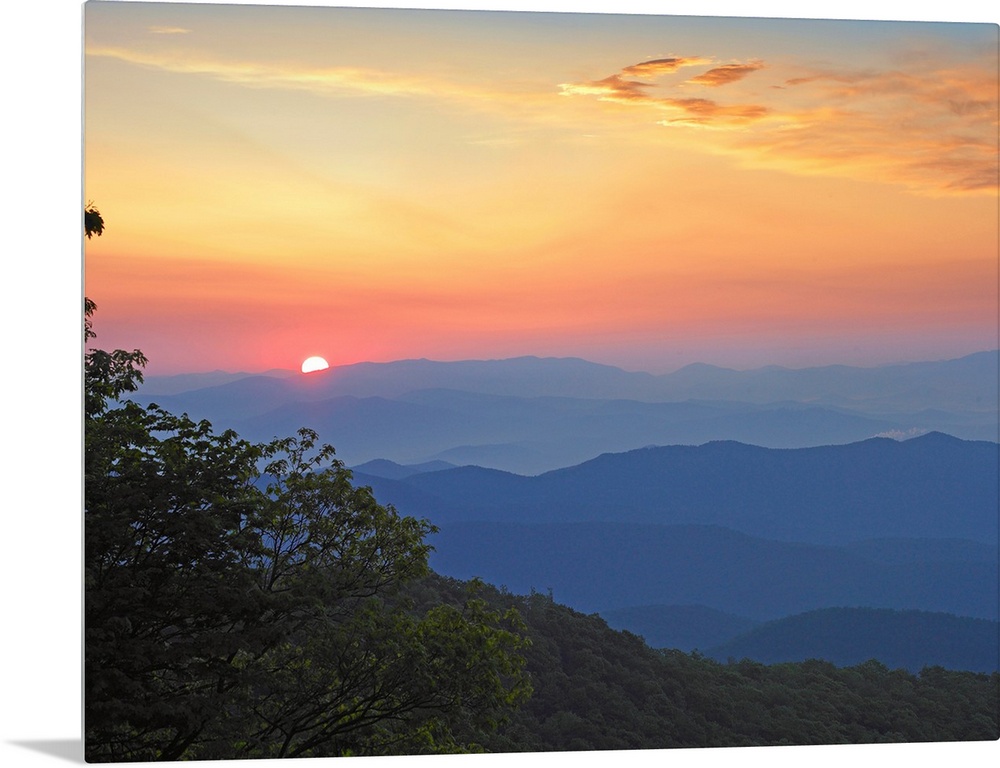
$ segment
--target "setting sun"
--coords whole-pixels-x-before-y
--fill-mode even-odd
[[[329,364],[323,357],[317,356],[312,356],[303,361],[301,368],[301,373],[309,373],[327,369],[329,368]]]

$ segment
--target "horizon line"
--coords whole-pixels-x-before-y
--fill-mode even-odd
[[[685,369],[699,367],[743,373],[772,369],[790,371],[818,370],[828,368],[849,368],[869,370],[919,364],[951,362],[971,357],[988,354],[1000,354],[1000,347],[981,350],[953,357],[932,359],[902,360],[872,365],[861,365],[842,363],[830,363],[797,367],[774,364],[766,364],[744,368],[739,368],[702,362],[687,363],[665,373],[656,373],[646,370],[625,368],[621,366],[587,359],[579,356],[535,355],[518,355],[500,358],[462,358],[449,360],[423,357],[415,358],[404,358],[382,361],[367,360],[330,366],[325,369],[304,373],[294,368],[272,368],[256,371],[232,371],[220,369],[153,374],[144,375],[144,379],[162,379],[180,376],[204,376],[216,374],[235,376],[265,376],[279,374],[294,376],[317,376],[343,369],[366,365],[371,366],[384,366],[408,363],[426,363],[437,365],[483,364],[522,361],[526,360],[580,362],[593,366],[612,369],[631,374],[644,374],[655,377],[669,376]]]

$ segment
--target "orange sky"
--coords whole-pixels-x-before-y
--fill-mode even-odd
[[[332,364],[419,357],[450,359],[536,355],[575,356],[658,373],[696,360],[737,367],[770,364],[874,363],[951,357],[998,346],[997,27],[989,24],[936,24],[91,3],[86,6],[85,194],[106,216],[106,235],[86,243],[85,291],[96,303],[100,346],[144,349],[151,373],[295,368],[310,354],[324,355]]]

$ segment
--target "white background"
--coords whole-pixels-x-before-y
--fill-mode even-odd
[[[80,404],[82,263],[81,258],[81,38],[83,5],[75,0],[23,0],[5,5],[0,44],[3,59],[0,116],[3,146],[0,186],[2,233],[2,326],[3,430],[0,445],[0,556],[2,589],[0,641],[0,766],[30,766],[81,763],[81,559]],[[360,758],[347,760],[346,765],[491,767],[520,765],[597,766],[623,763],[630,766],[830,766],[896,763],[974,766],[1000,766],[1000,742],[803,748],[729,749],[419,758]],[[724,2],[717,0],[682,2],[556,0],[476,2],[301,2],[276,4],[559,11],[985,22],[997,24],[999,3],[958,0],[947,2]],[[271,759],[251,763],[262,767],[283,764]],[[211,765],[243,766],[252,764],[224,760]],[[308,764],[334,764],[333,759]]]

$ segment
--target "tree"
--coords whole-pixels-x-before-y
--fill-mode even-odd
[[[270,638],[260,621],[264,605],[241,561],[256,545],[243,524],[261,495],[254,486],[255,466],[267,450],[240,440],[232,431],[213,436],[210,425],[175,416],[154,405],[146,409],[121,398],[138,387],[145,358],[140,352],[94,350],[85,355],[84,507],[85,605],[85,723],[88,760],[175,759],[187,752],[239,682],[240,670],[232,663],[240,653],[262,653]],[[92,339],[93,302],[86,301],[85,337]]]
[[[84,231],[87,238],[91,239],[94,234],[99,236],[103,234],[104,226],[103,218],[98,210],[93,203],[88,203],[84,209]]]
[[[261,446],[153,405],[143,408],[126,397],[142,383],[143,353],[92,349],[85,354],[85,532],[85,742],[88,761],[362,754],[474,749],[481,729],[494,727],[530,691],[520,652],[525,642],[516,614],[491,611],[471,594],[463,609],[442,605],[417,613],[400,588],[428,573],[426,536],[434,527],[377,503],[369,489],[352,486],[351,474],[311,429]],[[94,303],[85,299],[85,340],[93,340]]]
[[[253,715],[241,723],[239,756],[280,757],[426,753],[482,750],[483,737],[506,719],[506,713],[531,693],[519,651],[525,644],[522,625],[516,614],[491,610],[482,599],[470,595],[462,608],[438,604],[420,617],[405,609],[405,601],[389,609],[384,603],[369,601],[340,622],[323,623],[297,641],[279,646],[265,658],[253,688],[258,692],[248,709]]]
[[[242,522],[258,496],[252,485],[253,467],[262,451],[229,433],[213,437],[208,424],[127,403],[87,419],[85,438],[85,718],[89,760],[177,759],[187,752],[239,682],[240,670],[232,664],[240,653],[261,653],[270,638],[259,622],[263,604],[241,562],[241,549],[255,545],[242,531]]]

